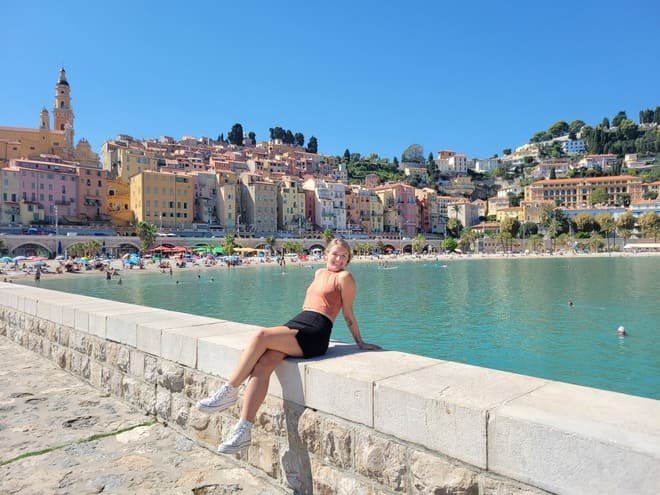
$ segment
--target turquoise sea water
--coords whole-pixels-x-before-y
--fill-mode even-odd
[[[389,349],[660,399],[660,257],[615,257],[609,258],[559,258],[390,262],[390,269],[383,269],[372,263],[353,263],[350,268],[359,284],[355,311],[365,339]],[[61,279],[44,277],[39,286],[92,296],[266,326],[282,324],[299,311],[306,287],[313,277],[314,269],[300,265],[289,265],[283,274],[279,267],[262,265],[253,269],[187,270],[175,271],[173,275],[157,273],[123,277],[122,286],[101,276]],[[351,342],[350,335],[340,315],[333,331],[333,339]],[[624,338],[614,335],[618,325],[623,325],[630,334]],[[574,301],[575,307],[568,307],[568,300]]]

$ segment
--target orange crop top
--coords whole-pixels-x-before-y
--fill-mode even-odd
[[[334,322],[342,306],[342,301],[338,278],[339,272],[332,272],[325,270],[316,274],[315,279],[307,290],[303,305],[303,310],[308,310],[315,311],[324,315]]]

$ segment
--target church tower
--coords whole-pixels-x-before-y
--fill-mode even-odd
[[[49,121],[50,119],[48,111],[45,107],[42,107],[42,109],[40,113],[40,124],[39,129],[42,130],[50,130],[50,125]]]
[[[55,105],[53,110],[54,124],[54,130],[59,131],[64,131],[70,129],[67,138],[67,144],[72,150],[73,146],[73,133],[74,115],[71,106],[70,87],[66,77],[65,69],[62,67],[58,81],[55,87]]]

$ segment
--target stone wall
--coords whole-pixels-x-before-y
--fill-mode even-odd
[[[256,419],[252,446],[236,458],[249,469],[258,469],[296,493],[337,494],[428,494],[655,493],[660,485],[660,401],[651,400],[394,352],[361,353],[353,346],[333,342],[326,358],[309,360],[287,359],[276,371],[267,398]],[[237,420],[240,403],[225,413],[209,415],[196,411],[195,402],[222,384],[255,327],[242,324],[0,282],[0,334],[49,359],[108,394],[115,395],[213,450]]]

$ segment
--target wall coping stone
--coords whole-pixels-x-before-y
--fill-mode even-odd
[[[480,468],[494,475],[508,477],[555,493],[655,493],[660,485],[660,401],[392,351],[360,352],[355,346],[333,341],[325,357],[307,360],[287,358],[277,370],[269,388],[269,394],[368,428]],[[24,313],[114,341],[192,369],[226,379],[256,326],[75,295],[40,288],[0,282],[0,306]]]

